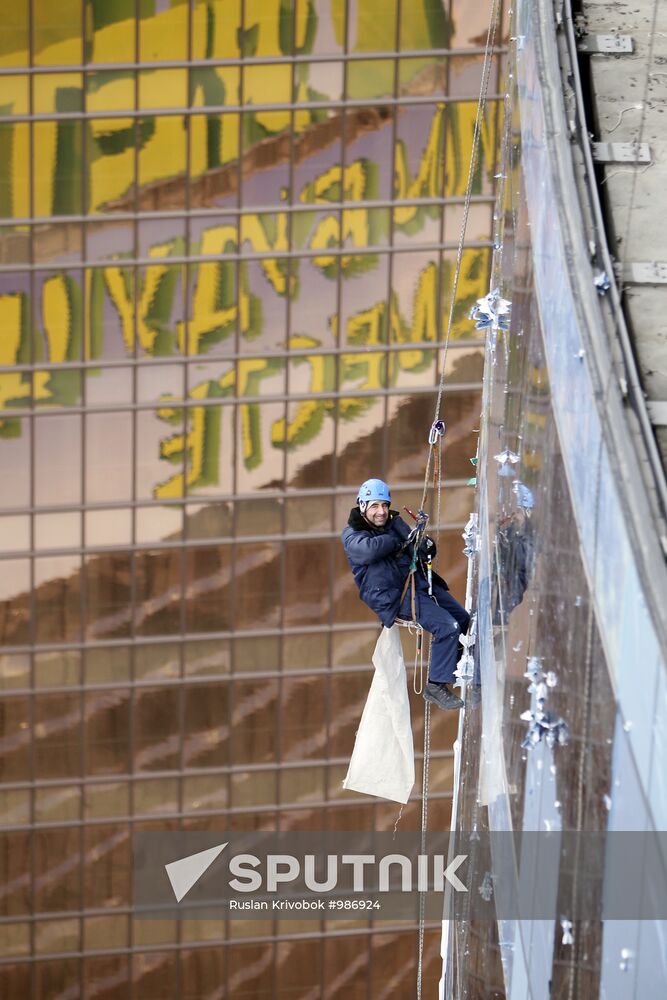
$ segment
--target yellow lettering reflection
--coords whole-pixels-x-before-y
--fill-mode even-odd
[[[134,306],[134,274],[131,268],[116,266],[104,267],[104,277],[109,295],[119,314],[124,342],[128,353],[133,353],[135,348],[135,332],[140,347],[147,353],[168,353],[167,349],[157,350],[161,336],[168,333],[177,275],[174,264],[155,264],[144,267],[137,300],[136,317]],[[174,240],[152,247],[149,252],[150,258],[166,258],[178,247],[178,241]]]
[[[294,417],[288,421],[283,417],[273,422],[271,433],[272,446],[293,448],[314,438],[321,428],[325,413],[331,410],[333,402],[329,399],[314,398],[299,402]],[[317,355],[313,354],[292,358],[291,365],[309,364],[310,369],[309,392],[315,395],[335,391],[336,366],[335,359],[330,355]],[[294,335],[289,340],[288,345],[291,350],[301,350],[320,347],[320,342],[314,338],[302,335]]]
[[[27,325],[26,320],[27,298],[22,293],[11,295],[0,295],[0,328],[2,332],[0,339],[0,364],[8,366],[29,360],[29,346],[27,342]],[[30,406],[30,373],[2,372],[0,376],[0,408],[11,406]],[[20,427],[17,421],[11,418],[0,418],[0,436],[13,436],[20,434]]]

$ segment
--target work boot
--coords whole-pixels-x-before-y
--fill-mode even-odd
[[[461,709],[464,703],[448,686],[446,683],[428,681],[424,690],[423,695],[424,699],[444,709]]]

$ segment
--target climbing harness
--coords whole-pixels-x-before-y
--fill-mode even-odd
[[[416,514],[405,506],[406,512],[415,520],[416,526],[410,533],[405,545],[412,544],[412,557],[409,571],[402,590],[399,603],[400,608],[407,592],[410,587],[410,602],[411,620],[396,618],[396,624],[407,628],[409,634],[415,636],[415,659],[413,675],[413,689],[416,694],[422,694],[424,686],[423,628],[417,619],[415,575],[419,561],[419,549],[424,539],[429,517],[422,509]],[[431,558],[429,554],[428,563],[429,594],[432,594],[432,577]]]

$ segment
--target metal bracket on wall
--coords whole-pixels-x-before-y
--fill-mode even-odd
[[[609,54],[632,53],[634,46],[633,37],[628,35],[616,35],[588,34],[577,40],[577,49],[579,53],[598,54]]]
[[[649,144],[636,142],[592,142],[593,160],[600,163],[651,163],[651,154]]]
[[[667,426],[667,401],[647,401],[647,407],[650,419],[653,426]]]
[[[646,262],[635,262],[625,263],[622,267],[622,277],[623,283],[630,284],[648,284],[652,285],[667,284],[667,262],[651,261]]]

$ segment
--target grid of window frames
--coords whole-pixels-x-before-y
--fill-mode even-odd
[[[412,989],[417,942],[414,928],[359,921],[148,922],[132,919],[129,874],[132,830],[392,829],[399,808],[343,792],[341,784],[368,686],[376,623],[358,599],[338,538],[360,481],[373,473],[391,481],[396,506],[418,503],[452,285],[486,36],[486,5],[449,0],[15,0],[0,24],[0,589],[0,824],[0,997],[179,998],[373,997]],[[471,304],[487,291],[503,48],[495,52],[446,373],[446,493],[439,559],[457,596],[465,589],[460,533],[472,501],[469,457],[475,454],[483,353],[466,317]],[[448,826],[453,718],[433,716],[430,825]],[[425,979],[439,977],[439,928],[426,932]],[[421,804],[416,790],[400,828],[417,829]],[[414,698],[415,744],[421,746],[421,703]]]

